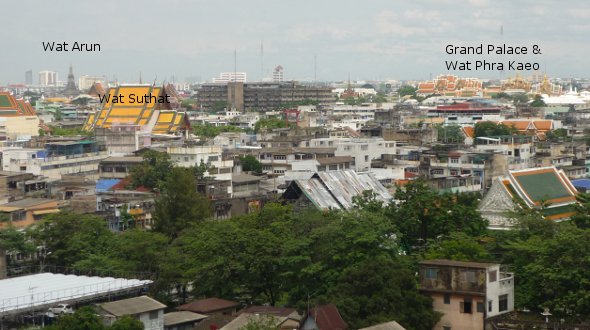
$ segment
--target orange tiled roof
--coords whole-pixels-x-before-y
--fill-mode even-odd
[[[474,127],[472,126],[466,126],[461,128],[465,136],[471,138],[475,137],[474,136]]]

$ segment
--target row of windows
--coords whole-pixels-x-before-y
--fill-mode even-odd
[[[464,298],[464,300],[460,302],[460,312],[469,314],[473,313],[473,302],[471,298]],[[508,294],[504,294],[499,296],[498,304],[498,308],[499,312],[503,312],[508,310]],[[479,313],[484,313],[485,309],[484,302],[476,302],[476,311]],[[443,300],[444,304],[451,304],[451,294],[444,294]],[[488,312],[493,312],[493,300],[488,300]]]

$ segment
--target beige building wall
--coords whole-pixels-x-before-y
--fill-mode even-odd
[[[0,134],[6,135],[8,139],[13,140],[32,137],[33,136],[39,136],[39,124],[40,122],[38,116],[16,116],[12,117],[0,117]]]
[[[484,329],[484,312],[477,312],[477,303],[484,303],[484,297],[470,296],[462,296],[454,294],[451,294],[450,299],[450,304],[444,304],[444,294],[437,294],[433,293],[431,296],[433,300],[433,308],[434,310],[444,314],[432,330],[444,330],[448,327],[453,330],[473,330]],[[472,298],[472,309],[471,313],[461,313],[461,304],[466,298]]]

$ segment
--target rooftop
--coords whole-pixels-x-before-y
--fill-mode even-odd
[[[207,299],[196,300],[190,303],[185,304],[178,307],[177,306],[177,310],[188,311],[205,314],[212,313],[223,310],[236,308],[240,306],[240,303],[232,301],[222,299],[218,298],[205,298]]]
[[[102,309],[111,314],[117,317],[127,315],[135,315],[143,313],[163,309],[167,306],[147,296],[141,296],[132,298],[121,300],[100,304],[99,305]]]
[[[419,262],[422,265],[430,265],[447,266],[456,267],[471,268],[486,269],[486,268],[498,265],[499,264],[492,263],[470,262],[458,261],[452,260],[437,259],[433,260],[427,260]]]
[[[37,274],[0,280],[0,316],[35,310],[39,310],[58,303],[72,303],[93,298],[98,298],[141,288],[153,282],[149,280],[144,280],[104,277],[93,277],[47,273]]]
[[[207,315],[204,315],[187,311],[180,311],[174,312],[164,314],[164,325],[165,327],[191,322],[195,322],[199,321],[208,317]]]

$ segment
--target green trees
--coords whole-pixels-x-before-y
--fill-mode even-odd
[[[230,125],[220,126],[216,126],[206,123],[208,124],[201,124],[193,125],[192,130],[193,134],[197,135],[199,137],[213,138],[221,133],[226,132],[242,132],[243,130],[238,127]]]
[[[208,201],[205,196],[197,192],[196,181],[193,170],[186,168],[173,167],[170,171],[166,180],[162,186],[163,193],[157,198],[154,216],[155,230],[162,233],[172,239],[176,238],[181,231],[189,226],[193,223],[201,221],[209,216],[210,212]]]
[[[45,328],[51,330],[101,330],[105,329],[105,327],[100,319],[96,314],[92,307],[82,307],[73,314],[60,316],[57,320],[57,323]]]
[[[414,96],[415,98],[416,94],[417,88],[407,85],[403,85],[405,86],[401,86],[398,90],[398,93],[400,97],[403,97],[407,95]]]
[[[247,155],[239,158],[242,165],[242,170],[245,171],[251,171],[257,174],[263,173],[262,172],[262,166],[260,162],[254,156],[250,155]]]
[[[69,315],[63,315],[58,318],[57,319],[56,323],[45,328],[49,330],[143,330],[144,328],[143,324],[137,319],[130,316],[125,316],[118,319],[110,326],[104,326],[102,321],[93,309],[92,307],[87,306],[79,309],[73,314]]]
[[[255,127],[254,130],[257,134],[261,129],[269,129],[269,130],[277,128],[285,128],[286,124],[285,120],[278,117],[271,117],[267,118],[264,118],[259,120],[255,123]]]
[[[411,266],[398,258],[378,257],[374,259],[367,259],[346,268],[343,272],[337,284],[328,295],[338,307],[341,314],[351,329],[355,329],[389,321],[395,320],[409,329],[431,329],[441,316],[432,310],[432,302],[430,298],[422,295],[416,290],[416,281]]]
[[[461,131],[461,127],[458,125],[441,126],[443,125],[437,127],[438,142],[449,143],[462,143],[464,140],[464,136]]]
[[[543,99],[541,95],[538,94],[534,96],[533,100],[530,105],[533,107],[545,107],[546,105],[546,104]]]
[[[552,142],[556,142],[563,141],[568,137],[567,130],[563,128],[560,128],[555,130],[546,132],[546,139]]]
[[[456,231],[461,231],[472,236],[480,235],[486,231],[487,223],[481,216],[476,208],[477,203],[476,196],[457,194],[445,194],[441,195],[426,186],[425,182],[417,180],[396,191],[395,198],[399,203],[390,205],[389,215],[401,234],[402,247],[408,252],[426,246],[428,240],[434,239],[441,235],[446,235]]]
[[[559,229],[554,231],[551,237],[533,235],[526,239],[518,240],[511,244],[506,259],[513,267],[516,274],[515,296],[517,306],[541,311],[543,307],[549,307],[554,315],[562,317],[579,315],[583,317],[590,314],[590,266],[590,261],[587,256],[590,255],[590,230],[577,228],[570,223],[559,224]]]
[[[494,122],[485,121],[479,122],[475,124],[474,129],[474,137],[490,137],[506,135],[511,135],[517,132],[516,128],[507,126],[503,124],[498,124]]]
[[[135,187],[141,186],[152,189],[159,188],[163,183],[173,167],[173,163],[171,162],[170,157],[167,153],[149,150],[143,154],[143,162],[140,164],[132,168],[131,173],[131,184]]]

